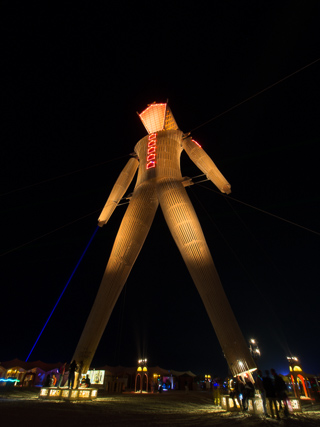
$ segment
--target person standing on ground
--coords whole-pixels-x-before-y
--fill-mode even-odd
[[[68,384],[68,388],[71,389],[73,388],[74,384],[75,376],[75,372],[77,368],[77,364],[75,360],[73,360],[69,367]]]
[[[86,387],[90,387],[91,386],[91,382],[88,373],[85,378],[85,385]]]
[[[238,402],[239,402],[240,407],[243,411],[244,408],[243,406],[244,388],[244,384],[240,376],[238,376],[236,380],[235,390]]]
[[[275,369],[271,369],[271,375],[273,376],[274,380],[275,395],[279,403],[280,408],[281,410],[282,402],[283,400],[284,408],[284,413],[285,417],[288,417],[289,415],[288,403],[287,392],[286,386],[284,381],[281,377],[281,376],[276,373]]]
[[[266,392],[266,398],[268,399],[271,415],[273,419],[274,417],[274,407],[278,421],[280,419],[279,412],[277,406],[275,390],[273,382],[271,378],[268,370],[265,371],[266,376],[264,377],[263,378],[263,385]]]
[[[257,373],[257,377],[255,383],[255,388],[260,394],[262,400],[264,416],[269,417],[268,412],[267,414],[266,395],[266,391],[264,387],[263,381],[262,374],[261,370],[258,370]]]
[[[245,382],[243,392],[243,410],[246,411],[248,410],[249,398],[254,396],[254,386],[253,384],[248,377],[245,377]]]
[[[56,385],[57,379],[55,374],[53,374],[52,377],[52,386],[55,387]]]

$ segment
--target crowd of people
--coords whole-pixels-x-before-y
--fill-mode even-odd
[[[239,376],[235,381],[234,387],[230,394],[232,397],[237,399],[243,411],[248,411],[248,406],[249,398],[254,397],[256,392],[258,392],[262,400],[263,410],[265,416],[280,419],[280,412],[283,412],[285,417],[289,417],[289,402],[287,394],[286,384],[281,376],[277,374],[275,370],[271,368],[270,372],[266,369],[264,377],[261,370],[257,370],[254,384],[248,375],[244,379]]]
[[[69,366],[68,377],[67,381],[64,386],[66,386],[70,389],[81,387],[90,387],[91,385],[90,379],[88,375],[82,377],[82,369],[83,363],[81,362],[78,364],[74,359]],[[61,387],[63,379],[65,374],[66,368],[66,362],[60,366],[59,371],[59,379],[55,373],[51,377],[49,374],[46,380],[45,386],[50,387]],[[76,372],[78,374],[76,377]],[[77,377],[77,381],[76,380]]]

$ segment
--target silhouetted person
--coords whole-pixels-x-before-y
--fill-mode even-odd
[[[254,386],[248,377],[245,377],[245,382],[243,390],[243,410],[247,411],[248,409],[248,401],[249,397],[253,397],[254,391]]]
[[[266,398],[268,399],[269,403],[270,410],[272,418],[274,418],[274,407],[276,413],[277,419],[280,419],[279,412],[277,406],[275,390],[273,382],[271,378],[268,370],[265,371],[266,375],[263,379],[263,385],[266,392]]]
[[[236,385],[235,389],[237,398],[240,405],[241,409],[244,409],[243,405],[244,393],[244,385],[245,385],[242,380],[240,376],[238,376],[236,381]]]
[[[80,385],[80,386],[85,388],[90,387],[91,383],[88,373],[85,378],[84,376],[81,380]]]
[[[56,376],[54,373],[52,376],[52,386],[56,386],[57,380]]]
[[[234,406],[237,407],[237,404],[235,400],[237,400],[238,403],[241,408],[242,406],[242,393],[240,389],[241,386],[243,386],[242,382],[241,382],[237,376],[235,379],[234,377],[234,388],[232,392],[230,392],[230,396],[233,400],[234,402]],[[241,393],[241,397],[240,395]],[[240,382],[240,385],[239,383]]]
[[[68,384],[68,388],[71,389],[73,388],[74,384],[75,376],[75,372],[77,368],[77,364],[75,360],[73,360],[69,367]]]
[[[287,393],[287,389],[284,380],[278,375],[274,369],[271,369],[271,374],[273,377],[275,392],[276,397],[279,403],[280,408],[281,410],[282,404],[282,400],[284,404],[284,414],[287,418],[289,415],[288,402]]]
[[[259,391],[262,401],[264,414],[265,416],[269,416],[267,412],[266,397],[266,390],[265,390],[263,381],[262,374],[261,370],[258,370],[257,373],[257,377],[255,383],[255,389]]]
[[[85,383],[86,387],[90,387],[91,386],[91,382],[88,374],[87,374],[85,379]]]

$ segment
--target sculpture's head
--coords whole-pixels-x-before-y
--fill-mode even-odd
[[[160,131],[165,130],[177,130],[178,127],[170,109],[167,103],[154,103],[149,105],[143,112],[139,114],[141,120],[148,133],[149,134]]]

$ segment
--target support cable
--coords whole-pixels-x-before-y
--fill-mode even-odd
[[[241,223],[243,227],[246,231],[252,238],[265,256],[266,260],[274,269],[278,276],[282,277],[282,281],[281,283],[285,285],[287,289],[287,292],[290,292],[291,288],[286,277],[283,274],[276,265],[270,256],[264,248],[259,242],[239,214],[234,208],[227,197],[225,200],[231,210]],[[276,335],[279,343],[288,354],[292,355],[291,351],[286,341],[285,335],[283,329],[279,329],[281,331],[277,330]],[[277,325],[281,324],[281,323],[273,307],[272,301],[267,293],[266,295],[262,295],[265,302],[269,310],[271,306],[271,308],[273,315]],[[296,300],[297,304],[299,304],[299,297],[291,292],[292,297]],[[256,285],[254,286],[259,289]],[[263,293],[260,291],[261,295]]]
[[[101,209],[99,209],[74,220],[68,223],[49,232],[35,238],[29,241],[11,249],[1,254],[0,253],[0,258],[6,255],[22,248],[41,239],[50,235],[60,230],[73,224],[101,211]],[[122,203],[118,203],[117,206],[120,206],[125,205],[131,203],[128,201]],[[124,198],[120,200],[124,200],[126,198]]]
[[[58,231],[64,228],[92,215],[98,212],[100,212],[100,209],[83,216],[64,225],[55,229],[36,238],[12,249],[1,254],[0,253],[0,257],[1,257],[13,252],[41,239]]]
[[[260,208],[258,208],[247,203],[236,199],[230,196],[215,190],[202,185],[201,186],[201,187],[220,195],[231,200],[239,203],[256,210],[273,217],[280,220],[307,231],[317,235],[320,236],[320,233],[311,229],[298,224],[292,221],[286,219],[274,214]],[[195,183],[195,185],[197,184],[199,183]]]
[[[211,122],[224,115],[240,106],[250,100],[254,98],[272,88],[282,82],[286,80],[305,69],[316,63],[320,61],[320,57],[312,62],[306,65],[292,73],[274,83],[270,85],[258,92],[226,110],[203,123],[189,131],[189,133],[190,133],[202,127]]]
[[[201,207],[204,211],[208,217],[231,252],[250,281],[262,297],[262,300],[268,301],[268,297],[265,295],[257,284],[255,279],[245,266],[234,249],[231,246],[221,231],[199,199],[192,190],[191,190]],[[268,308],[272,313],[276,321],[278,326],[277,337],[281,346],[287,354],[292,354],[285,336],[283,325],[272,307],[271,300],[268,306]]]
[[[127,155],[123,156],[122,156],[109,160],[89,166],[64,174],[54,177],[50,178],[22,187],[13,190],[0,194],[0,197],[3,196],[7,195],[20,191],[34,187],[41,184],[46,183],[75,174],[83,171],[112,162],[121,159],[126,158],[129,156]]]
[[[81,256],[72,273],[70,277],[60,295],[57,301],[43,327],[32,348],[29,354],[26,359],[26,363],[27,362],[34,349],[40,338],[44,330],[47,325],[57,306],[62,297],[70,282],[77,269],[81,262],[94,237],[100,227],[98,226],[97,226],[86,247]]]

